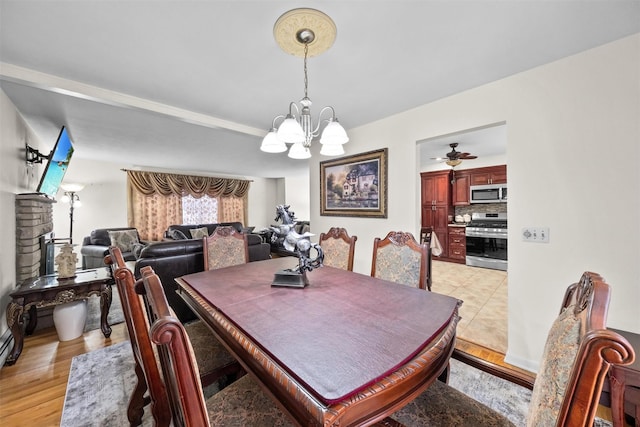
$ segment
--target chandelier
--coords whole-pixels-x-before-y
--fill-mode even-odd
[[[263,140],[260,149],[265,152],[274,153],[281,153],[288,149],[286,143],[292,144],[289,150],[288,156],[295,159],[307,159],[311,157],[310,148],[313,139],[320,135],[320,143],[322,147],[319,154],[329,156],[344,155],[343,144],[349,140],[345,130],[340,124],[337,118],[333,107],[327,106],[321,109],[317,123],[314,128],[310,110],[312,103],[308,96],[307,58],[311,56],[315,56],[327,50],[332,45],[336,35],[336,26],[329,16],[315,9],[302,8],[289,11],[279,17],[274,26],[274,37],[284,51],[293,55],[304,57],[304,96],[300,101],[300,106],[294,102],[289,103],[289,114],[276,116],[273,120],[271,128]],[[326,111],[331,113],[323,120],[322,118]],[[319,127],[326,122],[321,133]],[[282,119],[280,125],[276,128],[277,121]]]

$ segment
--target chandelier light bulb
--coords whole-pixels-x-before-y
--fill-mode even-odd
[[[279,127],[277,133],[278,138],[282,141],[289,143],[301,143],[305,141],[305,135],[304,131],[301,126],[291,114],[288,114],[285,119]]]
[[[295,159],[307,159],[311,157],[311,154],[309,148],[304,146],[302,142],[298,142],[293,144],[289,150],[288,157]]]
[[[330,144],[332,145],[337,144],[341,145],[349,141],[349,139],[344,128],[340,124],[337,119],[331,119],[326,126],[323,131],[320,140],[320,144]]]
[[[262,142],[260,149],[265,152],[270,153],[279,153],[283,152],[287,150],[286,144],[277,136],[276,129],[272,128],[269,132],[264,138]]]
[[[70,201],[70,197],[66,194],[64,195],[60,198],[60,202],[63,203],[69,203]]]

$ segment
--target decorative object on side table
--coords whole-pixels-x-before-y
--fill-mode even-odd
[[[77,254],[73,252],[72,245],[67,243],[61,246],[61,251],[55,258],[55,264],[57,265],[58,279],[68,279],[76,277],[77,258]]]

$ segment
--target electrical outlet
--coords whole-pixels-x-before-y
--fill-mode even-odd
[[[525,241],[530,242],[549,243],[549,234],[550,232],[549,227],[526,227],[522,229],[522,240]]]

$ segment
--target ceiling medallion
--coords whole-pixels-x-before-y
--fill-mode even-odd
[[[305,54],[305,44],[308,44],[308,57],[316,56],[328,50],[333,44],[335,40],[337,31],[336,25],[330,17],[322,12],[314,9],[306,8],[298,8],[284,13],[276,22],[273,30],[275,39],[278,44],[286,53],[303,58]]]

